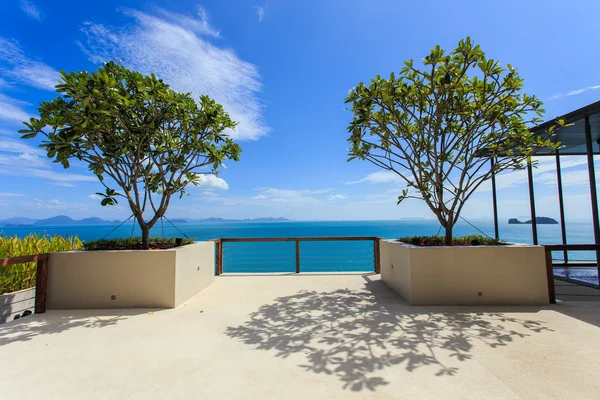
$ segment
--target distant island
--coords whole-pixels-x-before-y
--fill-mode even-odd
[[[93,217],[77,220],[65,215],[61,215],[44,219],[36,219],[25,217],[15,217],[4,219],[0,219],[0,226],[7,227],[34,226],[54,226],[77,225],[116,225],[122,222],[121,220],[104,220],[98,217]],[[281,217],[268,217],[248,219],[229,219],[210,217],[212,218],[200,219],[174,218],[169,220],[173,224],[196,223],[214,223],[237,222],[281,222],[290,221],[289,219]]]
[[[558,224],[558,221],[554,220],[553,218],[547,217],[536,217],[535,220],[536,220],[536,224]],[[522,222],[515,218],[512,218],[508,220],[508,224],[532,224],[532,220],[527,220],[529,221]]]

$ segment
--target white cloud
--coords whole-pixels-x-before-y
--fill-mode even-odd
[[[587,168],[582,170],[568,171],[561,171],[562,183],[562,187],[584,186],[588,187],[589,183],[589,174]],[[555,173],[548,173],[538,176],[534,176],[534,183],[540,183],[554,186],[558,186],[556,175]],[[600,169],[596,169],[595,174],[596,180],[600,180]]]
[[[24,83],[34,87],[37,87],[41,89],[51,90],[55,90],[55,87],[59,82],[60,77],[58,71],[43,63],[37,62],[32,62],[28,64],[17,66],[11,71],[11,75],[16,79],[20,80]]]
[[[134,20],[128,26],[118,29],[90,22],[83,24],[82,31],[88,39],[79,45],[92,62],[98,62],[118,59],[126,66],[146,74],[154,73],[178,91],[190,92],[195,96],[207,94],[221,104],[235,122],[239,123],[235,132],[230,132],[232,138],[254,140],[267,133],[268,129],[262,119],[262,106],[257,96],[261,89],[260,76],[256,66],[240,59],[233,50],[219,47],[209,42],[204,36],[214,37],[218,32],[209,25],[205,10],[200,9],[198,19],[160,10],[157,16],[134,10],[125,10],[124,14]]]
[[[19,124],[25,121],[29,120],[30,116],[22,107],[25,103],[21,101],[11,98],[0,93],[0,121],[3,121],[11,123],[17,123]]]
[[[15,81],[21,82],[34,87],[47,90],[55,90],[55,86],[59,80],[59,73],[54,69],[43,62],[35,61],[27,57],[17,41],[7,39],[0,37],[0,71],[4,76],[4,78],[9,78]]]
[[[211,26],[209,22],[208,14],[203,6],[198,5],[197,14],[198,18],[186,16],[181,14],[173,13],[163,9],[158,9],[158,13],[165,17],[170,22],[202,35],[212,36],[217,38],[220,37],[220,30],[217,29]]]
[[[346,185],[352,185],[362,183],[387,183],[400,181],[401,179],[398,174],[391,171],[381,171],[372,173],[364,178],[355,181],[351,181],[345,182]]]
[[[496,184],[497,190],[505,189],[516,185],[526,183],[528,180],[526,170],[515,170],[513,171],[506,171],[501,173],[496,176]],[[538,162],[537,167],[533,169],[534,178],[534,182],[550,181],[552,177],[556,177],[556,166],[554,157],[538,157]],[[587,164],[586,158],[577,156],[563,156],[561,159],[561,169],[564,178],[565,175],[565,169],[571,168]],[[484,185],[477,190],[481,192],[487,192],[491,191],[491,185]],[[564,179],[563,177],[563,184],[567,184]]]
[[[596,86],[591,86],[583,88],[572,90],[568,92],[564,93],[557,93],[551,96],[550,100],[558,99],[563,97],[576,95],[584,92],[587,91],[593,90],[600,89],[600,85],[594,85]]]
[[[75,185],[69,182],[64,182],[64,181],[62,182],[51,182],[51,184],[55,186],[66,187],[75,187]]]
[[[43,168],[48,166],[48,165],[43,158],[39,158],[38,156],[25,153],[17,155],[9,154],[0,154],[0,165],[8,165],[11,169],[20,168],[39,167]]]
[[[52,170],[52,164],[46,156],[46,152],[41,148],[28,145],[22,140],[15,140],[11,138],[5,137],[0,140],[0,172],[0,176],[20,176],[30,178],[39,178],[55,186],[68,187],[75,187],[74,182],[83,181],[96,181],[97,178],[91,175],[86,175],[67,173],[57,170]]]
[[[23,203],[23,207],[38,210],[42,209],[51,210],[62,210],[70,212],[74,210],[89,211],[89,204],[87,205],[83,204],[67,203],[57,199],[44,199],[34,198],[34,200]]]
[[[89,199],[94,200],[100,200],[103,198],[99,195],[95,194],[90,194],[88,197]]]
[[[41,15],[39,10],[31,1],[27,0],[20,0],[20,6],[23,12],[24,12],[30,17],[38,21],[41,21]]]
[[[197,174],[199,186],[204,189],[213,190],[211,189],[224,190],[228,190],[229,187],[226,181],[214,175],[210,174]]]
[[[260,195],[254,197],[255,200],[263,200],[267,205],[271,202],[280,203],[284,203],[292,205],[297,205],[318,204],[322,201],[312,196],[314,195],[328,193],[332,189],[306,190],[297,190],[273,188],[262,188]]]
[[[90,175],[83,175],[59,172],[48,169],[32,168],[12,168],[8,169],[0,169],[0,175],[20,176],[42,178],[54,182],[65,182],[69,183],[87,181],[97,181],[97,177]]]
[[[217,197],[219,196],[215,193],[207,190],[208,191],[205,191],[201,193],[203,196],[210,197]]]
[[[11,136],[18,134],[18,129],[20,129],[20,126],[19,128],[13,129],[4,129],[0,128],[0,135]],[[1,93],[0,95],[1,97]]]
[[[267,8],[267,4],[266,3],[262,6],[258,6],[256,5],[252,7],[255,9],[258,19],[259,22],[262,22],[264,18],[266,9]]]
[[[15,153],[21,153],[33,155],[45,156],[46,152],[40,148],[33,147],[26,144],[19,140],[4,139],[0,141],[0,151]]]
[[[342,200],[347,199],[347,196],[346,196],[342,194],[337,194],[333,195],[329,195],[328,198],[331,201],[338,200]]]
[[[359,201],[355,202],[355,204],[362,205],[397,205],[397,196],[379,195],[367,195],[364,199]]]
[[[18,193],[4,192],[0,192],[0,197],[19,197],[24,195],[20,193]]]

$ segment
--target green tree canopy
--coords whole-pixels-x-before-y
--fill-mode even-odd
[[[221,106],[207,96],[201,96],[197,103],[189,93],[178,93],[154,75],[146,76],[112,62],[100,66],[97,72],[61,72],[61,83],[55,87],[60,97],[40,104],[39,117],[25,122],[27,128],[20,131],[26,140],[41,134],[45,137],[40,146],[46,150],[48,157],[68,168],[70,160],[74,159],[87,163],[91,172],[96,175],[104,187],[101,204],[105,206],[117,204],[119,197],[125,198],[141,228],[143,244],[147,246],[150,229],[166,212],[173,194],[183,196],[189,184],[199,185],[200,174],[216,174],[224,161],[230,159],[238,161],[241,150],[226,134],[226,129],[234,129],[236,125]]]
[[[542,102],[535,97],[522,93],[523,82],[516,69],[509,65],[504,67],[496,60],[488,59],[478,45],[466,38],[449,54],[437,45],[424,60],[422,69],[415,68],[413,60],[406,62],[398,75],[391,73],[388,80],[378,75],[368,86],[361,82],[349,92],[346,102],[352,104],[353,119],[349,126],[350,159],[367,160],[382,169],[395,172],[407,184],[397,202],[411,197],[424,200],[446,231],[446,244],[451,245],[453,228],[465,203],[480,185],[496,173],[509,169],[521,169],[540,148],[556,148],[557,144],[551,142],[548,135],[536,136],[529,131],[528,126],[539,123],[543,113]],[[490,158],[496,161],[490,169]]]

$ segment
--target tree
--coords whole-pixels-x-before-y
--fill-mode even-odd
[[[147,247],[150,230],[165,213],[174,194],[184,195],[189,184],[199,185],[201,174],[216,174],[224,161],[230,159],[238,161],[241,150],[224,132],[236,126],[221,106],[207,96],[201,96],[198,103],[187,93],[178,93],[154,75],[146,76],[112,62],[101,65],[97,72],[61,72],[61,82],[55,87],[60,96],[49,102],[41,102],[39,110],[39,118],[32,118],[25,124],[27,128],[20,131],[26,140],[41,134],[45,137],[40,146],[46,150],[48,157],[68,168],[72,159],[87,163],[91,172],[96,175],[105,189],[100,204],[107,206],[116,204],[119,197],[125,198],[141,229],[143,245]],[[149,213],[149,218],[145,219],[144,214]]]
[[[543,114],[542,102],[533,96],[522,94],[523,82],[516,69],[509,65],[505,68],[497,61],[487,58],[481,49],[468,38],[460,41],[457,48],[448,54],[437,45],[424,60],[422,70],[416,69],[412,60],[406,62],[397,77],[393,72],[387,80],[378,76],[367,86],[361,82],[349,92],[346,103],[352,103],[353,118],[349,126],[350,159],[366,160],[383,169],[395,172],[407,185],[398,198],[398,203],[408,198],[417,198],[425,201],[445,230],[445,244],[451,245],[453,228],[465,203],[480,185],[496,173],[509,169],[521,169],[540,148],[557,148],[558,144],[551,142],[551,129],[546,136],[534,135],[528,129],[528,124],[537,124]],[[487,170],[491,158],[496,162]]]

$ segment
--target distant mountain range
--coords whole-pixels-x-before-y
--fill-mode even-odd
[[[0,226],[46,226],[69,225],[94,225],[119,224],[122,220],[104,220],[97,217],[93,217],[76,220],[68,216],[62,215],[57,216],[45,219],[36,219],[25,217],[15,217],[4,219],[0,219]],[[195,223],[211,223],[234,222],[280,222],[289,221],[288,219],[280,217],[280,218],[267,217],[265,218],[243,219],[229,219],[217,218],[195,219],[174,218],[169,220],[174,224],[194,222]]]
[[[90,225],[113,224],[117,224],[122,222],[118,220],[108,221],[97,217],[93,217],[76,220],[70,217],[63,215],[59,215],[51,218],[35,220],[35,219],[24,217],[17,217],[0,220],[0,226],[44,226],[67,225]]]

